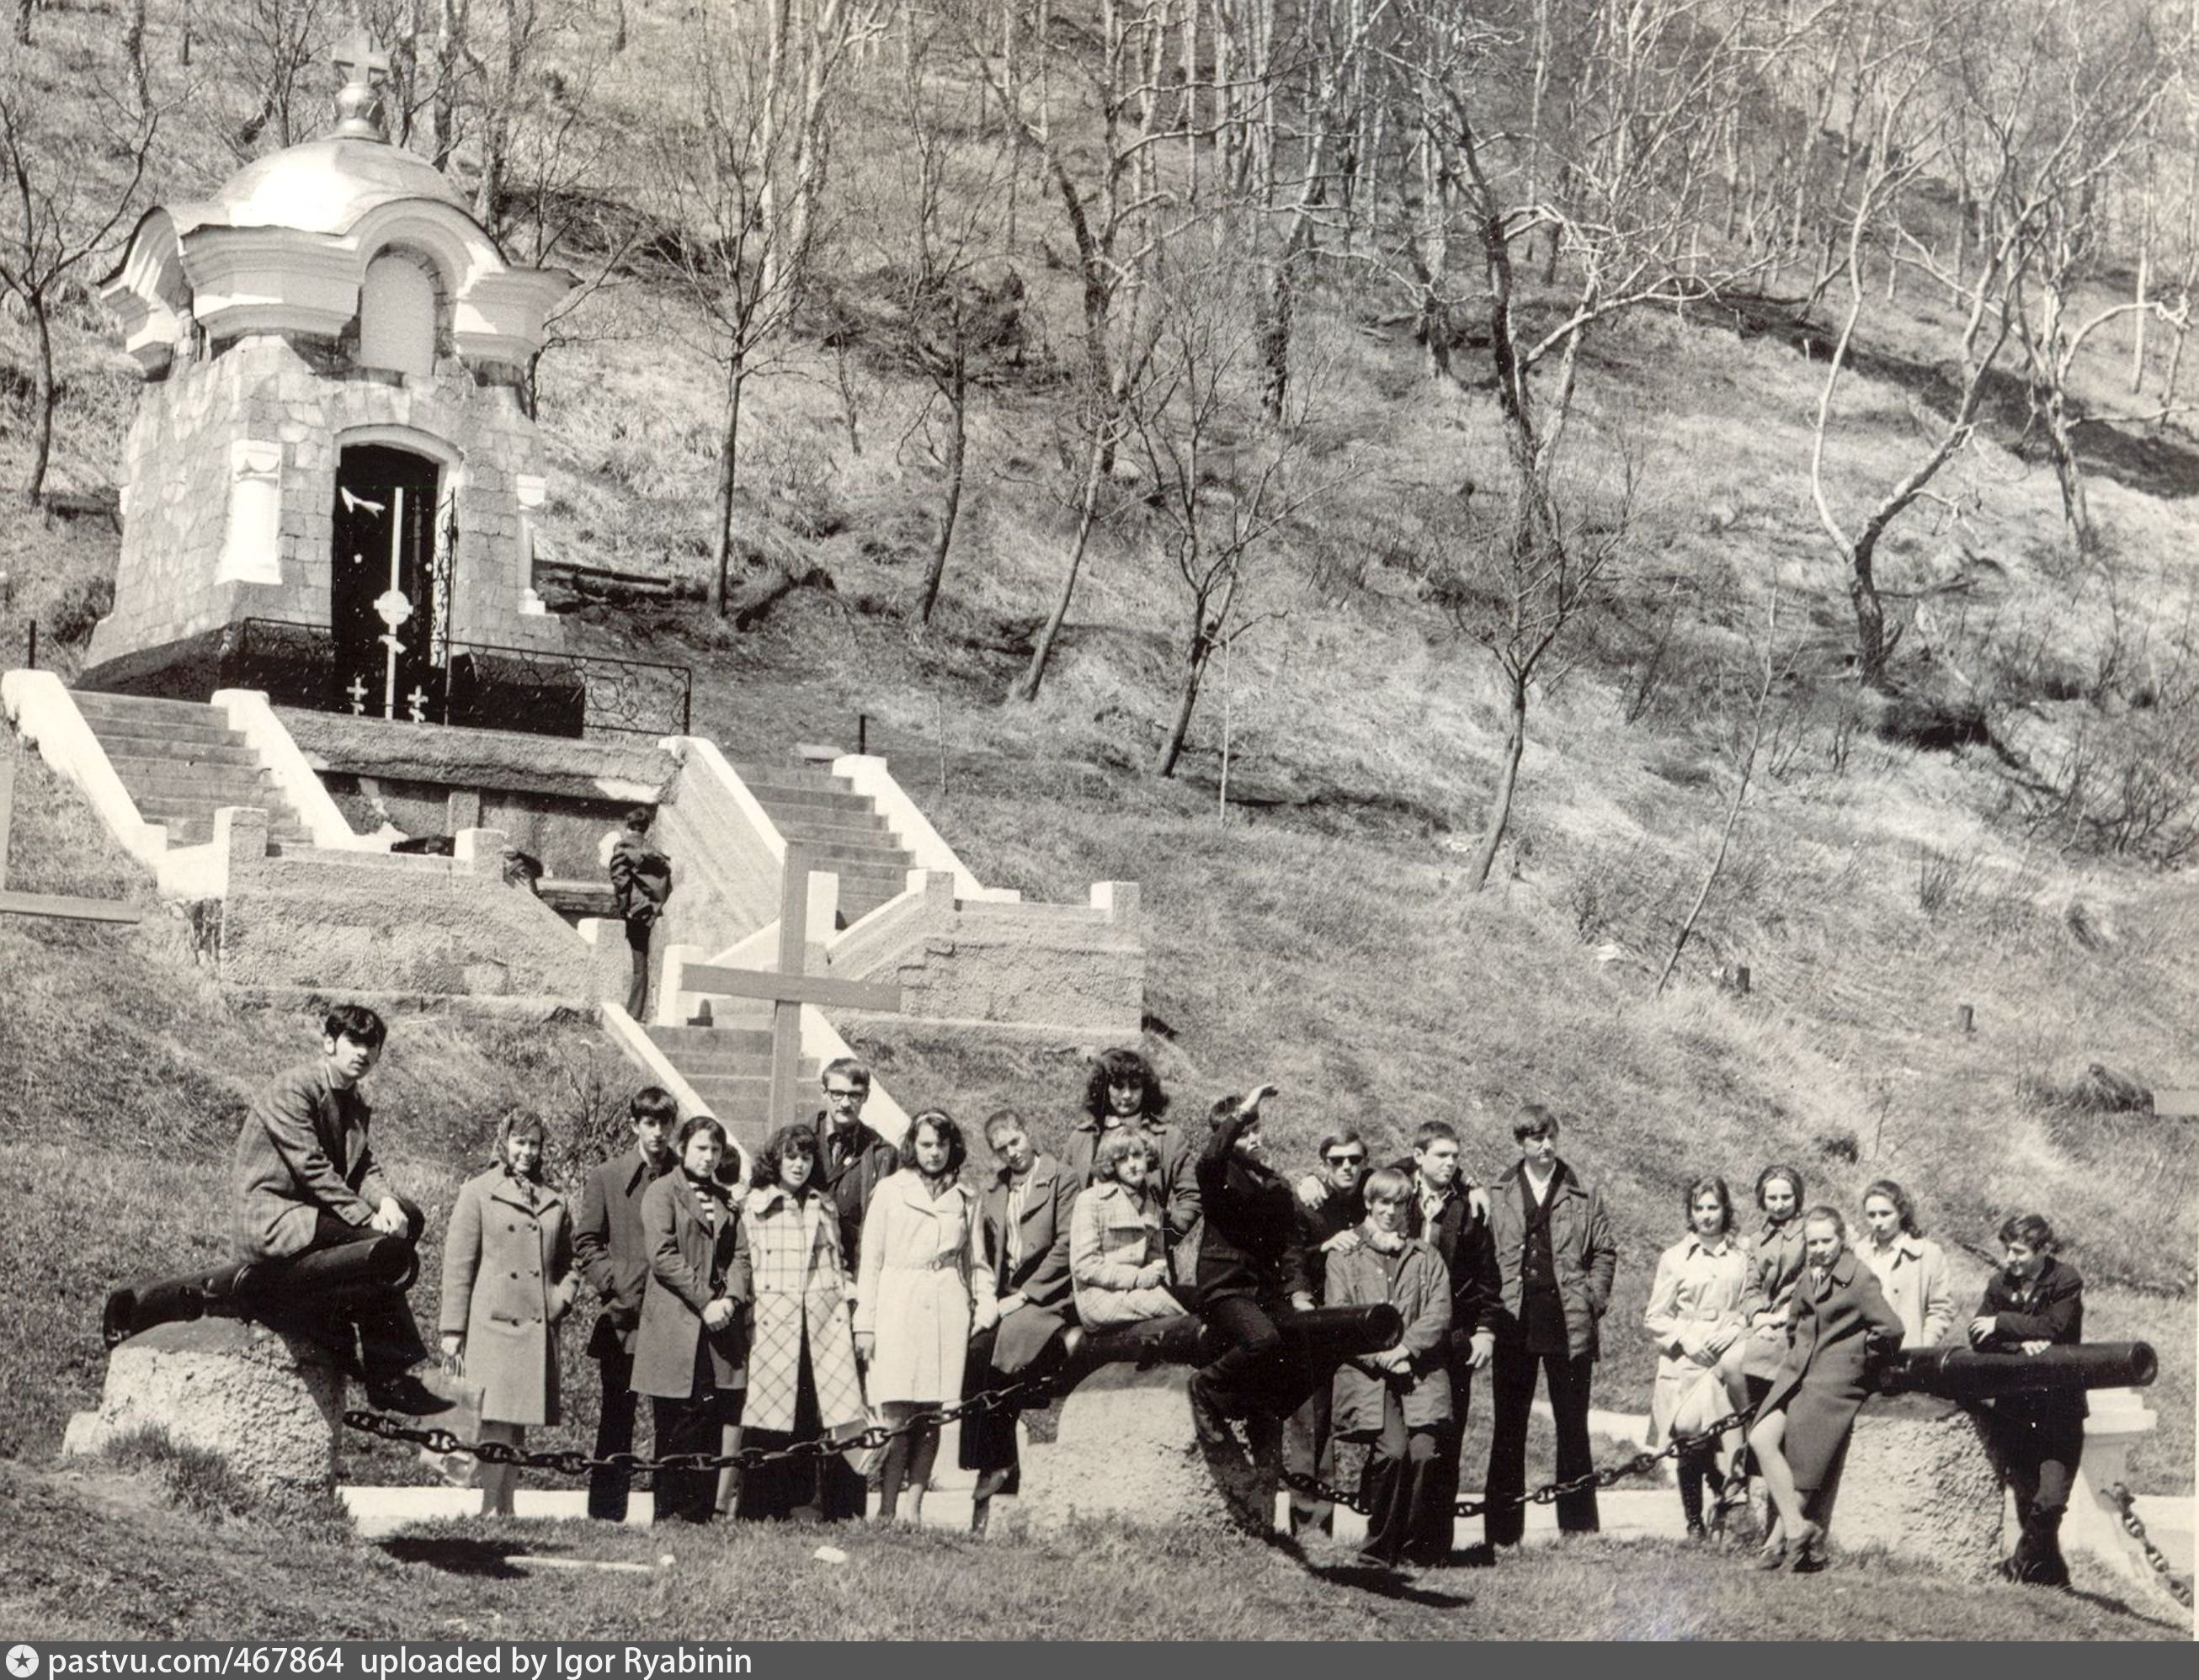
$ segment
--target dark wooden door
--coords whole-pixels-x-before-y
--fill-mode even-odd
[[[440,473],[436,462],[405,451],[382,446],[355,446],[341,452],[333,523],[331,624],[335,653],[331,703],[336,709],[413,721],[444,721],[445,697],[439,653],[444,632],[435,619],[447,606],[447,592],[435,587],[435,516]]]

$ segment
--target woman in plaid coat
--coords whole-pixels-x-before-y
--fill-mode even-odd
[[[866,1416],[853,1343],[849,1280],[840,1250],[836,1207],[818,1181],[816,1137],[808,1127],[789,1126],[770,1139],[757,1164],[756,1184],[743,1202],[754,1292],[744,1443],[772,1449],[860,1430]],[[785,1518],[799,1513],[835,1520],[860,1517],[865,1510],[865,1483],[840,1456],[757,1466],[743,1477],[738,1511],[744,1518]]]

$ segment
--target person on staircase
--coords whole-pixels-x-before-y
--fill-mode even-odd
[[[1591,1376],[1599,1352],[1599,1326],[1610,1300],[1617,1259],[1616,1245],[1601,1199],[1558,1153],[1559,1123],[1554,1114],[1537,1103],[1521,1107],[1512,1129],[1522,1158],[1490,1190],[1491,1235],[1502,1292],[1492,1368],[1492,1436],[1486,1479],[1485,1537],[1491,1546],[1517,1545],[1524,1534],[1524,1511],[1516,1498],[1524,1490],[1527,1424],[1538,1373],[1547,1384],[1556,1437],[1556,1477],[1568,1481],[1594,1469],[1588,1424]],[[1596,1532],[1601,1525],[1595,1490],[1592,1486],[1559,1496],[1555,1508],[1561,1533]]]
[[[601,1459],[634,1450],[637,1403],[632,1386],[634,1347],[650,1264],[639,1220],[645,1191],[677,1164],[673,1134],[679,1119],[676,1102],[666,1090],[651,1085],[635,1093],[627,1105],[634,1145],[590,1171],[585,1180],[573,1240],[575,1262],[602,1304],[586,1351],[598,1363],[600,1399],[593,1456]],[[631,1472],[601,1467],[590,1473],[587,1509],[591,1518],[621,1523],[627,1515]]]
[[[522,1111],[507,1116],[499,1129],[496,1164],[461,1187],[445,1236],[440,1308],[441,1351],[446,1365],[481,1388],[481,1438],[521,1446],[528,1426],[554,1426],[559,1420],[558,1328],[579,1293],[566,1202],[544,1177],[545,1127],[539,1116]],[[479,1475],[484,1516],[512,1516],[517,1471],[514,1466],[483,1463]]]
[[[982,1216],[976,1196],[956,1180],[967,1152],[960,1126],[947,1112],[933,1108],[912,1117],[900,1151],[901,1169],[880,1185],[865,1217],[855,1333],[870,1403],[896,1431],[881,1467],[880,1522],[896,1522],[904,1487],[910,1496],[909,1521],[919,1524],[942,1432],[938,1421],[918,1421],[924,1414],[960,1400],[971,1338],[997,1322],[998,1289],[981,1237]]]
[[[752,1295],[745,1232],[718,1170],[729,1142],[720,1123],[699,1113],[685,1122],[678,1140],[679,1167],[650,1183],[641,1199],[640,1223],[650,1267],[634,1350],[633,1388],[651,1397],[656,1449],[660,1456],[720,1451],[726,1428],[738,1422],[746,1377],[740,1318]],[[682,1468],[658,1472],[653,1520],[707,1524],[716,1508],[717,1472]]]
[[[232,1151],[231,1183],[236,1257],[255,1267],[255,1290],[264,1293],[308,1256],[355,1244],[386,1245],[375,1275],[391,1280],[352,1288],[324,1300],[292,1298],[279,1314],[283,1326],[327,1345],[353,1374],[363,1377],[369,1404],[379,1410],[423,1415],[446,1411],[456,1403],[413,1374],[430,1356],[404,1297],[417,1271],[417,1248],[426,1222],[420,1207],[398,1194],[381,1170],[368,1137],[370,1110],[359,1087],[378,1062],[388,1039],[385,1022],[370,1008],[347,1004],[325,1017],[319,1060],[282,1073],[254,1100]]]
[[[2021,1537],[2015,1550],[2000,1567],[2004,1578],[2022,1584],[2067,1587],[2070,1578],[2058,1538],[2082,1455],[2088,1404],[2082,1389],[2009,1394],[1991,1402],[1991,1432],[2015,1499]],[[2011,1216],[1998,1229],[2004,1262],[1986,1285],[1979,1312],[1969,1326],[1969,1339],[1974,1350],[2036,1356],[2050,1346],[2076,1344],[2083,1339],[2083,1280],[2074,1268],[2060,1257],[2054,1228],[2043,1214],[2027,1213]]]
[[[634,1021],[645,1024],[654,936],[673,887],[672,863],[649,837],[655,817],[649,808],[638,807],[627,813],[623,830],[612,846],[608,860],[608,872],[616,908],[624,926],[633,965],[626,1011]]]
[[[1080,1188],[1090,1186],[1103,1176],[1098,1164],[1100,1144],[1107,1135],[1125,1126],[1136,1126],[1153,1140],[1158,1166],[1147,1181],[1162,1205],[1164,1233],[1173,1280],[1189,1286],[1195,1279],[1201,1208],[1193,1143],[1164,1119],[1170,1100],[1151,1061],[1137,1050],[1117,1047],[1103,1051],[1089,1067],[1082,1114],[1074,1124],[1061,1158]]]
[[[1060,1356],[1065,1333],[1074,1318],[1070,1250],[1077,1181],[1054,1157],[1037,1151],[1025,1118],[1014,1110],[1000,1110],[989,1117],[984,1130],[997,1170],[981,1198],[981,1242],[996,1283],[998,1322],[973,1338],[965,1362],[964,1399],[1016,1383],[1041,1372]],[[1019,1465],[1017,1432],[1021,1407],[1006,1405],[969,1415],[961,1422],[960,1467],[977,1472],[972,1512],[972,1531],[984,1531],[993,1496],[1018,1492]]]

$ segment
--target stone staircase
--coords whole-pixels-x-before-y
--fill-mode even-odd
[[[848,781],[826,771],[798,766],[741,763],[732,767],[787,840],[811,848],[818,868],[836,871],[840,878],[839,925],[846,926],[901,893],[914,858],[900,843],[868,796],[857,793]]]
[[[224,807],[257,807],[268,812],[270,840],[279,846],[311,847],[312,836],[240,732],[230,727],[225,712],[212,704],[75,691],[72,697],[145,821],[166,825],[171,847],[199,845],[212,839],[214,812]]]
[[[804,1059],[800,1066],[799,1085],[805,1096],[798,1114],[773,1117],[769,1109],[771,1032],[762,1022],[767,1006],[758,1005],[755,1022],[744,1019],[706,1026],[648,1027],[648,1035],[688,1082],[710,1112],[752,1153],[778,1126],[809,1117],[820,1105],[815,1099],[820,1068],[814,1059]]]

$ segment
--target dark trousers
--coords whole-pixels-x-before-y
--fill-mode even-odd
[[[1473,1372],[1462,1357],[1454,1356],[1449,1367],[1453,1413],[1449,1422],[1438,1427],[1436,1434],[1439,1451],[1429,1496],[1441,1504],[1446,1516],[1444,1540],[1447,1553],[1450,1531],[1449,1521],[1459,1496],[1464,1438],[1470,1414]]]
[[[1198,1383],[1222,1416],[1278,1421],[1297,1409],[1312,1385],[1274,1322],[1270,1308],[1251,1296],[1233,1295],[1200,1302],[1197,1311],[1226,1344],[1226,1350],[1198,1373]]]
[[[718,1454],[721,1450],[721,1428],[738,1420],[745,1391],[715,1388],[706,1347],[698,1352],[698,1380],[694,1392],[684,1398],[652,1397],[656,1451],[660,1457],[688,1453]],[[666,1469],[656,1472],[653,1519],[657,1522],[677,1520],[696,1524],[708,1523],[714,1514],[718,1479],[716,1470]]]
[[[1538,1372],[1546,1381],[1556,1433],[1556,1476],[1564,1481],[1593,1469],[1587,1422],[1594,1356],[1531,1353],[1525,1347],[1500,1341],[1496,1345],[1492,1364],[1492,1438],[1485,1487],[1484,1533],[1490,1544],[1516,1545],[1524,1533],[1524,1507],[1510,1502],[1525,1490],[1525,1461],[1528,1420]],[[1596,1532],[1600,1526],[1596,1493],[1592,1487],[1559,1496],[1555,1507],[1561,1532]]]
[[[428,1360],[429,1353],[405,1298],[415,1266],[407,1266],[405,1283],[358,1286],[325,1296],[281,1296],[280,1280],[286,1265],[304,1255],[353,1244],[402,1244],[408,1251],[416,1247],[425,1224],[424,1213],[407,1199],[396,1198],[407,1222],[402,1234],[385,1234],[364,1225],[354,1225],[324,1210],[317,1214],[314,1233],[300,1255],[259,1263],[259,1289],[274,1298],[265,1310],[255,1307],[254,1315],[280,1328],[293,1329],[330,1347],[347,1361],[354,1357],[370,1384],[394,1377]]]
[[[601,1396],[593,1456],[599,1458],[633,1450],[639,1397],[631,1390],[633,1359],[629,1351],[615,1349],[598,1357]],[[591,1472],[587,1508],[590,1518],[621,1523],[627,1517],[632,1472],[621,1468],[599,1468]]]
[[[1368,1529],[1362,1555],[1391,1565],[1403,1560],[1420,1564],[1441,1563],[1449,1555],[1453,1520],[1452,1502],[1442,1496],[1443,1432],[1438,1426],[1408,1427],[1397,1394],[1385,1394],[1383,1428],[1371,1447],[1361,1474],[1360,1497],[1368,1510]]]
[[[1282,1439],[1285,1469],[1331,1485],[1335,1473],[1335,1443],[1332,1433],[1333,1385],[1318,1384],[1304,1403],[1286,1421]],[[1333,1532],[1333,1502],[1292,1489],[1289,1496],[1289,1523],[1292,1534],[1311,1526],[1327,1535]]]
[[[864,1479],[849,1467],[844,1456],[837,1453],[828,1456],[788,1460],[752,1467],[743,1474],[736,1510],[744,1520],[783,1520],[798,1517],[834,1521],[860,1519],[866,1513],[867,1489]],[[797,1396],[792,1431],[785,1433],[752,1428],[744,1431],[744,1445],[769,1450],[821,1438],[824,1433],[808,1346],[805,1337],[797,1372]]]
[[[627,1014],[638,1022],[646,1022],[645,1010],[650,977],[650,951],[654,920],[647,922],[628,921],[625,925],[632,960],[632,973],[627,1004]]]

